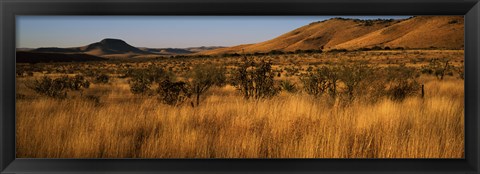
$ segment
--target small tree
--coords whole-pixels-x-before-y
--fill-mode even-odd
[[[277,94],[279,90],[275,85],[275,81],[274,80],[275,74],[272,70],[271,66],[271,62],[261,61],[257,63],[251,60],[244,56],[244,63],[239,66],[234,74],[233,73],[232,83],[235,87],[241,91],[246,99],[253,98],[257,99],[262,98],[271,97]]]
[[[434,58],[436,59],[431,59],[431,60],[428,66],[424,67],[423,68],[422,72],[435,75],[439,80],[443,80],[445,75],[453,73],[452,72],[452,67],[450,64],[449,59],[442,59]]]
[[[167,72],[161,68],[153,67],[155,66],[150,66],[149,68],[143,69],[131,69],[127,72],[126,76],[132,77],[129,81],[130,87],[131,92],[135,94],[150,95],[152,95],[151,85],[155,82],[159,83],[165,80],[166,79],[170,80],[174,77],[173,76],[171,72]]]
[[[203,94],[214,85],[218,86],[222,86],[225,85],[226,79],[225,72],[225,68],[219,67],[215,66],[217,65],[207,64],[209,65],[198,65],[195,67],[190,75],[191,80],[190,83],[190,87],[192,88],[192,92],[195,96],[196,100],[196,106],[198,106],[200,102],[200,98],[202,94]]]
[[[326,80],[327,84],[327,91],[333,99],[334,98],[335,98],[337,94],[337,88],[339,79],[340,81],[340,76],[339,67],[334,65],[335,66],[328,66],[324,67],[319,70],[320,75]]]
[[[138,71],[131,76],[133,77],[129,80],[130,88],[131,92],[134,94],[147,94],[150,89],[152,82],[153,84],[153,79],[145,72]]]
[[[279,90],[275,85],[275,81],[274,80],[275,74],[272,70],[271,65],[273,64],[270,62],[262,61],[258,64],[257,65],[253,75],[253,79],[254,95],[255,98],[262,98],[271,97],[277,94]]]
[[[351,102],[354,98],[354,94],[355,92],[362,82],[362,81],[366,79],[373,74],[374,70],[372,67],[368,66],[367,62],[363,61],[356,61],[352,63],[350,63],[344,62],[342,66],[340,66],[339,71],[339,78],[344,84],[346,88],[346,92]]]
[[[245,55],[243,58],[243,63],[239,65],[239,66],[235,71],[232,78],[231,82],[233,86],[234,86],[241,91],[245,99],[249,99],[252,95],[253,91],[252,80],[252,75],[250,71],[249,73],[249,68],[253,66],[254,66],[254,61],[250,60]]]
[[[317,97],[324,93],[328,87],[328,84],[326,79],[320,74],[320,70],[316,70],[318,71],[308,73],[306,76],[300,78],[300,79],[302,82],[304,87],[304,91],[308,94],[312,95],[316,97]]]
[[[161,101],[166,104],[171,105],[177,106],[177,105],[182,103],[187,100],[186,99],[190,98],[191,94],[187,83],[183,82],[173,82],[168,79],[166,79],[159,83],[159,88],[158,86],[157,93],[159,94],[160,98]]]
[[[339,71],[339,67],[335,65],[331,65],[333,66],[325,66],[318,69],[312,72],[309,72],[305,77],[301,77],[302,82],[304,86],[304,90],[309,94],[315,96],[319,96],[325,93],[329,93],[332,98],[335,98],[337,94],[337,90],[338,82],[340,78]]]

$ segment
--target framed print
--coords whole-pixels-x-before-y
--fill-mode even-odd
[[[126,172],[131,173],[207,173],[224,172],[255,173],[298,172],[333,173],[351,172],[460,173],[478,173],[478,74],[479,8],[478,1],[334,1],[189,1],[19,1],[1,1],[1,104],[1,173],[48,173],[55,172],[76,173]]]

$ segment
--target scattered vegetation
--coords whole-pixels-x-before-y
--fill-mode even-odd
[[[190,76],[191,79],[190,84],[192,93],[195,95],[196,103],[197,107],[200,103],[200,97],[209,89],[213,86],[217,86],[220,87],[225,85],[226,83],[225,68],[221,67],[217,67],[216,65],[197,65],[193,70]]]
[[[170,57],[148,60],[111,61],[100,63],[51,63],[17,64],[17,91],[17,157],[92,158],[413,158],[464,158],[463,113],[463,82],[463,52],[447,50],[404,50],[371,47],[376,51],[302,51],[262,53],[226,56]]]
[[[272,63],[263,60],[257,63],[254,61],[250,60],[245,56],[243,64],[238,67],[236,71],[233,75],[232,85],[242,92],[245,99],[253,98],[257,99],[271,97],[277,94],[279,90],[277,86],[276,88],[274,79],[275,75],[272,71]]]
[[[438,79],[443,80],[446,74],[447,75],[453,75],[452,69],[454,68],[450,65],[450,60],[448,59],[443,59],[433,58],[435,59],[431,59],[428,65],[429,66],[424,66],[422,70],[422,73],[426,73],[435,75]]]
[[[422,92],[423,97],[423,93],[421,90],[421,85],[418,81],[419,74],[415,69],[407,67],[403,65],[389,67],[387,70],[387,80],[389,87],[386,94],[390,95],[390,98],[394,100],[401,101],[408,97]]]
[[[132,77],[131,78],[129,82],[130,82],[130,89],[132,93],[137,94],[148,95],[152,95],[152,91],[151,86],[154,82],[158,83],[162,82],[166,80],[171,80],[173,75],[171,73],[167,72],[161,68],[158,68],[151,66],[149,68],[143,69],[132,69],[128,71],[126,76]]]
[[[95,77],[95,83],[100,83],[105,84],[109,82],[110,78],[107,74],[101,74]]]
[[[288,80],[283,80],[279,82],[281,83],[280,84],[281,90],[282,90],[286,91],[290,93],[294,93],[297,92],[297,85],[294,83]]]
[[[80,75],[76,75],[75,77],[71,77],[65,76],[53,79],[49,77],[45,76],[43,78],[34,80],[29,82],[25,84],[27,88],[31,89],[37,93],[49,97],[59,99],[63,99],[67,98],[67,90],[74,91],[80,91],[84,88],[89,88],[90,84],[84,77]]]
[[[168,79],[165,79],[159,83],[159,86],[157,91],[160,97],[160,99],[163,103],[176,106],[183,103],[184,102],[191,96],[191,92],[188,85],[184,82],[173,82]]]
[[[452,20],[447,23],[449,24],[455,24],[459,22],[456,20]]]

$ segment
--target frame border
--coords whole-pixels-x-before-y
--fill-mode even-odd
[[[383,173],[479,173],[480,163],[479,126],[479,88],[480,74],[479,70],[480,46],[480,5],[479,0],[336,0],[232,0],[228,1],[216,0],[201,1],[197,0],[98,0],[0,0],[0,115],[0,173],[103,173],[107,172],[136,173],[277,173]],[[16,15],[377,15],[465,15],[465,78],[465,159],[460,159],[15,159],[15,19]]]

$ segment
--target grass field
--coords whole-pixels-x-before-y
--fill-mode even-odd
[[[68,99],[62,100],[48,98],[37,94],[25,87],[24,82],[46,75],[53,76],[61,74],[76,74],[80,72],[44,72],[60,67],[76,66],[74,64],[55,64],[43,66],[30,77],[17,78],[17,91],[16,142],[18,158],[460,158],[464,157],[464,81],[451,75],[442,80],[430,75],[423,75],[418,78],[425,86],[425,97],[411,96],[401,101],[395,101],[384,97],[373,103],[361,100],[345,105],[338,99],[332,101],[327,97],[313,97],[301,92],[291,93],[284,91],[271,98],[256,100],[245,100],[234,87],[229,85],[210,89],[202,99],[202,104],[194,108],[189,105],[172,106],[164,104],[154,97],[139,96],[131,93],[127,79],[114,78],[107,84],[93,84],[81,94],[77,92],[71,92]],[[427,63],[430,58],[447,55],[453,57],[453,65],[463,64],[463,52],[451,51],[428,51],[369,52],[288,56],[274,59],[274,68],[295,67],[301,70],[311,65],[328,64],[337,60],[329,57],[353,57],[358,59],[368,57],[379,66],[386,66],[403,62],[412,67],[419,67]],[[107,62],[99,65],[81,64],[81,67],[106,71],[114,77],[121,65]],[[198,59],[187,61],[175,60],[154,62],[160,64],[165,63],[181,76],[179,64],[206,61]],[[214,62],[223,61],[227,66],[236,60],[233,58],[207,60]],[[285,70],[279,79],[294,79],[299,77],[297,72],[288,77]],[[151,63],[130,63],[134,66],[143,66]],[[92,95],[99,97],[94,100],[83,96]]]

